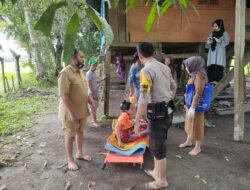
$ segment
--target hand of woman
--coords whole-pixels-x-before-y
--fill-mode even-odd
[[[210,37],[208,38],[206,43],[208,44],[212,44],[213,43],[213,39]]]
[[[213,37],[213,40],[214,38],[217,43],[221,43],[221,40],[215,37]]]
[[[195,115],[195,108],[191,107],[190,107],[188,111],[187,116],[191,119],[193,119]]]

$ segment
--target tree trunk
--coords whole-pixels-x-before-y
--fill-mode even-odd
[[[16,77],[16,83],[19,88],[21,84],[21,79],[20,64],[19,63],[20,55],[19,55],[11,49],[10,50],[15,59],[15,63]]]
[[[0,57],[1,66],[2,70],[2,79],[4,91],[5,94],[7,92],[5,80],[5,76],[4,65],[4,59]]]
[[[44,74],[44,67],[42,61],[41,54],[39,52],[39,45],[37,39],[36,33],[34,29],[33,30],[32,22],[32,18],[31,14],[30,9],[29,7],[25,7],[24,9],[25,21],[28,26],[28,28],[30,39],[32,55],[32,59],[33,58],[36,65],[36,76],[38,77]]]
[[[32,64],[32,52],[29,50],[27,50],[28,55],[29,59],[29,63]]]
[[[246,1],[238,0],[236,0],[235,15],[235,57],[234,78],[234,106],[235,104],[234,111],[234,140],[237,141],[242,141],[244,138],[244,115],[245,117],[244,107],[243,102],[244,104],[244,63],[243,58],[244,60],[245,40],[245,23]]]
[[[62,60],[63,46],[61,41],[61,37],[59,36],[57,36],[57,42],[55,51],[55,55],[56,71],[56,75],[57,77],[62,68]]]

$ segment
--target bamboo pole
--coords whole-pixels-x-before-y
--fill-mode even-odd
[[[12,82],[12,91],[15,92],[15,87],[14,78],[12,74],[11,78]]]
[[[155,49],[155,53],[156,59],[160,62],[162,62],[163,58],[162,53],[162,44],[160,43],[156,43],[155,45],[154,43]]]
[[[105,58],[104,67],[104,73],[107,78],[105,82],[104,91],[105,92],[104,95],[104,115],[109,116],[109,101],[110,85],[110,71],[111,55],[111,51],[109,50],[107,50]]]
[[[5,75],[4,66],[4,62],[3,58],[0,58],[2,73],[2,80],[4,91],[5,94],[7,92],[5,80]]]
[[[10,91],[10,88],[8,80],[6,76],[5,75],[5,80],[8,91]]]
[[[16,78],[16,83],[19,88],[21,84],[21,77],[20,66],[19,61],[21,56],[17,54],[14,50],[10,49],[10,50],[12,54],[15,59],[15,64]]]
[[[245,37],[245,23],[246,1],[238,0],[236,0],[235,17],[235,50],[234,48],[235,54],[235,61],[234,78],[235,82],[234,83],[234,106],[235,104],[234,113],[234,140],[237,141],[242,141],[244,138],[244,105],[243,107],[244,99],[244,74],[243,69],[244,61]]]

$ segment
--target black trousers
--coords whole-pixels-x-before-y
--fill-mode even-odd
[[[169,129],[172,124],[173,114],[172,112],[167,118],[161,119],[149,120],[149,135],[150,149],[154,156],[157,160],[160,160],[166,157],[167,150],[166,143],[168,132]]]
[[[224,74],[224,67],[219,65],[214,64],[207,67],[208,82],[212,82],[214,81],[218,82],[223,78]]]

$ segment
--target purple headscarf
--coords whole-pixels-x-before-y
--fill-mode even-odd
[[[199,73],[201,73],[205,78],[207,82],[207,75],[206,71],[204,67],[205,67],[205,61],[202,57],[198,56],[193,56],[189,58],[185,60],[184,59],[184,63],[190,73],[192,78],[195,79],[196,74]]]

